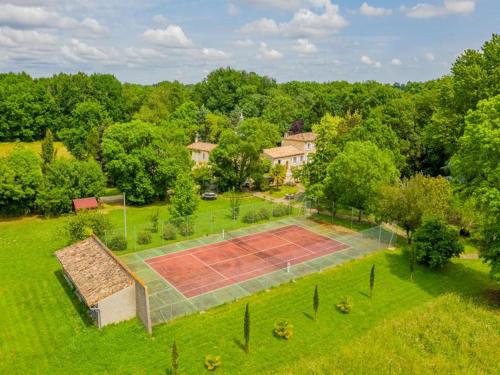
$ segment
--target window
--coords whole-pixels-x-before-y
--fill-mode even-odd
[[[282,160],[280,159],[278,159],[278,164],[282,164]]]
[[[296,164],[297,162],[297,157],[293,157],[293,163]]]
[[[306,145],[306,149],[309,150],[311,149],[311,143],[307,143]]]
[[[300,157],[300,161],[303,162],[304,161],[304,157],[302,154]]]

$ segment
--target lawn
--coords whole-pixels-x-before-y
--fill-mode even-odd
[[[203,359],[206,354],[222,355],[222,374],[254,374],[279,371],[291,363],[313,357],[325,357],[354,345],[371,345],[370,339],[363,344],[363,337],[374,332],[393,318],[402,319],[401,315],[412,309],[427,309],[426,304],[448,292],[467,298],[479,296],[493,286],[487,275],[488,268],[479,260],[456,259],[441,272],[433,272],[418,267],[415,283],[408,280],[408,260],[398,251],[384,251],[235,302],[156,327],[150,338],[136,320],[97,330],[82,313],[82,304],[68,291],[53,252],[66,244],[59,232],[65,218],[45,220],[38,217],[0,222],[0,262],[3,266],[0,287],[0,373],[19,374],[69,374],[110,373],[163,374],[170,363],[169,350],[174,338],[179,348],[182,374],[204,374]],[[247,356],[240,348],[244,305],[250,303],[251,315],[251,352]],[[295,326],[295,333],[290,341],[279,340],[272,335],[273,322],[278,318],[289,318]],[[490,338],[492,347],[499,339],[498,316],[483,321],[483,313],[476,315],[466,312],[470,319],[482,323]],[[499,371],[494,362],[477,362],[469,350],[470,356],[461,359],[461,366],[468,366],[476,372],[491,373]],[[355,310],[349,315],[342,314],[333,307],[343,295],[352,296]],[[313,289],[319,285],[320,303],[318,322],[311,321]],[[376,264],[376,279],[373,299],[367,298],[369,269]],[[464,344],[473,347],[477,338],[475,330],[464,338]],[[454,311],[441,309],[441,314],[448,314],[446,319],[454,319]],[[443,356],[441,361],[451,361],[450,356]]]
[[[17,147],[22,147],[30,150],[34,152],[38,155],[41,151],[41,141],[36,141],[34,142],[0,142],[0,157],[6,156],[10,153]],[[61,142],[54,142],[54,146],[57,153],[56,156],[60,158],[69,159],[73,157],[66,148]]]
[[[271,202],[248,195],[243,195],[241,201],[240,214],[237,220],[232,220],[229,200],[226,196],[220,195],[217,200],[201,200],[198,209],[193,218],[190,219],[191,224],[195,226],[193,235],[187,238],[192,238],[217,233],[221,233],[223,229],[226,231],[234,230],[249,225],[242,222],[242,218],[246,212],[263,208],[271,210],[274,204]],[[169,221],[168,206],[166,203],[160,202],[153,205],[141,207],[127,206],[126,210],[127,220],[127,236],[129,241],[127,250],[119,253],[124,254],[149,248],[167,245],[175,241],[164,241],[161,235],[163,223]],[[109,213],[109,217],[112,224],[115,229],[106,235],[105,241],[110,240],[115,233],[124,233],[123,226],[123,204],[113,204],[111,205],[104,205],[103,211]],[[150,230],[151,226],[151,216],[157,209],[160,220],[158,233],[152,233],[152,243],[144,245],[138,245],[136,240],[138,232]],[[291,214],[298,214],[298,209],[292,208]],[[177,240],[186,238],[179,235]]]

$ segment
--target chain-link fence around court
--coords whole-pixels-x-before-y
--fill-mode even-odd
[[[293,224],[347,245],[338,251],[329,252],[311,259],[302,259],[296,262],[292,259],[280,265],[279,269],[251,269],[256,276],[189,298],[183,294],[146,264],[145,260],[159,256],[192,248],[215,243],[223,240],[221,233],[181,242],[172,245],[123,256],[123,261],[143,279],[148,285],[150,296],[151,316],[154,325],[188,314],[203,310],[253,294],[315,272],[320,272],[326,268],[351,260],[380,249],[391,247],[395,242],[396,238],[393,232],[381,225],[359,232],[343,232],[337,231],[331,226],[310,220],[301,215],[294,215],[252,226],[225,231],[225,238],[233,239]]]
[[[167,245],[176,241],[185,240],[221,233],[223,230],[228,232],[248,225],[267,221],[271,221],[286,217],[304,216],[308,210],[309,205],[302,202],[280,202],[264,200],[258,202],[242,203],[236,208],[231,208],[229,204],[227,208],[201,211],[189,216],[174,218],[169,217],[165,210],[154,219],[155,213],[153,209],[150,219],[138,225],[127,225],[126,236],[128,249],[133,251]],[[125,232],[124,226],[106,231],[103,239],[107,246],[113,249],[113,241],[118,237],[123,237]]]

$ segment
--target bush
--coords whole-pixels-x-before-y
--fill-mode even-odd
[[[281,320],[276,321],[274,327],[274,332],[276,336],[281,337],[288,340],[292,337],[293,333],[293,326],[289,321],[285,319],[281,319]]]
[[[415,233],[413,240],[413,247],[415,259],[418,263],[427,265],[431,268],[441,268],[447,263],[450,258],[459,256],[463,251],[463,246],[459,241],[457,232],[448,228],[445,223],[438,219],[430,219],[422,224]]]
[[[280,217],[288,215],[289,211],[289,207],[285,205],[281,204],[280,204],[273,207],[272,214],[273,217]]]
[[[340,311],[346,314],[350,313],[353,307],[353,305],[352,300],[348,297],[343,297],[339,303],[336,306]]]
[[[257,217],[259,221],[262,220],[268,220],[270,217],[270,213],[269,209],[263,207],[258,210]]]
[[[172,240],[176,239],[177,230],[175,226],[169,223],[165,223],[163,227],[163,231],[162,238],[165,240]]]
[[[194,234],[194,225],[191,221],[188,221],[180,223],[179,228],[179,230],[182,236],[186,237],[191,235]]]
[[[206,355],[205,358],[205,366],[209,371],[213,371],[220,367],[222,363],[221,361],[221,357],[216,355]]]
[[[152,236],[151,232],[147,231],[142,231],[137,234],[137,244],[142,245],[148,244],[152,242]]]
[[[126,250],[127,246],[127,240],[123,234],[118,234],[111,238],[108,242],[108,247],[113,250],[117,251]]]
[[[254,223],[258,221],[258,216],[256,211],[252,210],[248,211],[243,215],[242,220],[245,223]]]
[[[151,226],[150,230],[152,233],[156,233],[158,232],[159,222],[159,211],[158,209],[154,211],[150,217]]]
[[[69,243],[73,243],[89,237],[93,234],[100,238],[104,238],[105,232],[111,229],[111,225],[107,216],[104,215],[98,211],[82,211],[69,219],[65,228],[66,235]]]

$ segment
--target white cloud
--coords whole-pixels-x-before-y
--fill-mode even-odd
[[[228,55],[226,52],[213,48],[203,48],[202,50],[202,54],[205,58],[212,59],[223,59],[229,56]]]
[[[402,65],[402,61],[401,60],[397,58],[393,58],[390,63],[391,63],[391,65],[399,66]]]
[[[143,35],[144,39],[151,43],[163,46],[169,48],[187,48],[193,45],[192,41],[185,35],[181,27],[174,25],[170,25],[164,29],[148,29],[144,31]]]
[[[112,54],[112,50],[105,52],[95,47],[89,45],[77,39],[72,38],[69,45],[66,44],[61,47],[61,52],[64,57],[68,60],[72,62],[79,63],[88,61],[103,62],[109,62]]]
[[[240,10],[237,6],[232,3],[228,3],[227,7],[226,9],[228,14],[232,16],[235,16],[240,14]]]
[[[297,39],[296,43],[293,47],[294,50],[301,53],[307,54],[311,54],[317,52],[317,47],[307,39],[300,38],[298,39]]]
[[[74,18],[62,15],[58,13],[41,7],[27,6],[19,6],[11,4],[0,4],[0,23],[6,25],[21,27],[36,27],[49,28],[72,29],[79,29],[96,33],[102,33],[105,29],[98,21],[92,18],[84,18],[81,22]]]
[[[406,14],[406,16],[414,18],[431,18],[440,16],[455,15],[463,15],[473,13],[475,10],[475,6],[476,0],[444,0],[442,4],[437,5],[426,3],[419,3],[414,6],[409,8],[404,6],[400,8],[402,12]]]
[[[387,16],[392,14],[392,10],[380,7],[375,7],[371,6],[366,2],[365,2],[361,5],[360,10],[361,14],[367,16]]]
[[[265,60],[278,60],[282,58],[283,54],[280,52],[276,50],[272,49],[269,48],[265,42],[261,42],[260,44],[259,51],[257,58]]]
[[[424,58],[428,61],[434,61],[435,59],[435,57],[432,52],[428,52],[424,54]]]
[[[243,48],[247,48],[252,47],[255,45],[254,41],[250,39],[246,39],[242,40],[237,40],[234,44],[239,47]]]
[[[280,26],[273,19],[265,18],[245,24],[240,30],[244,33],[250,33],[270,35],[271,34],[278,34],[280,31]]]
[[[55,45],[57,42],[57,37],[50,34],[38,31],[32,30],[21,30],[15,29],[8,27],[0,27],[0,46],[9,47],[18,47],[22,46],[33,47],[41,47],[44,45]]]
[[[376,61],[365,55],[363,55],[360,59],[360,61],[364,64],[375,67],[376,68],[381,68],[382,64],[378,61]]]
[[[321,12],[315,11],[308,8],[302,8],[295,12],[291,20],[287,22],[277,23],[274,19],[264,18],[247,24],[242,27],[241,31],[247,33],[256,33],[268,35],[278,34],[290,37],[323,37],[337,32],[346,26],[350,23],[340,15],[338,6],[334,4],[329,0],[310,0],[310,3]]]
[[[158,25],[165,26],[167,26],[169,22],[168,18],[161,14],[157,14],[152,17],[153,22]]]

